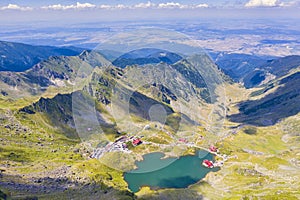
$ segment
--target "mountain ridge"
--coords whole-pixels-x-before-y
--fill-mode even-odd
[[[71,47],[64,47],[42,46],[36,46],[27,44],[19,43],[12,42],[0,41],[0,71],[13,71],[20,72],[25,71],[29,69],[34,65],[43,60],[47,59],[51,56],[58,56],[62,55],[69,56],[74,56],[79,54],[83,49],[75,47],[69,46]]]

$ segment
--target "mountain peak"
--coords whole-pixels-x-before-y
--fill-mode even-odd
[[[79,55],[79,57],[83,58],[90,55],[91,51],[92,50],[83,50]]]
[[[84,50],[79,56],[79,58],[83,61],[87,62],[88,63],[92,66],[94,67],[99,66],[107,66],[111,65],[110,61],[109,61],[100,53],[96,51],[86,50]]]
[[[129,52],[122,55],[118,58],[113,61],[114,65],[121,68],[125,68],[126,66],[133,65],[138,64],[136,65],[154,64],[162,62],[169,64],[173,64],[177,62],[183,58],[179,55],[175,53],[166,50],[153,48],[142,48],[140,49],[134,50]]]

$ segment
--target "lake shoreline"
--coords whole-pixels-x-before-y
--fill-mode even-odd
[[[156,190],[172,188],[187,188],[203,179],[209,172],[214,171],[218,171],[220,168],[209,169],[202,166],[202,161],[205,159],[215,160],[215,155],[208,151],[202,150],[196,150],[193,156],[189,154],[177,157],[165,157],[165,154],[162,152],[155,152],[148,154],[143,155],[143,161],[136,161],[137,168],[127,172],[123,172],[123,179],[127,182],[128,186],[128,190],[135,193],[139,192],[143,187],[148,187],[152,190]],[[148,184],[145,180],[149,180]],[[189,165],[185,164],[189,162]]]

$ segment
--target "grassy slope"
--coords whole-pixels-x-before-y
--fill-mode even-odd
[[[236,135],[229,138],[219,144],[221,152],[224,151],[229,152],[238,157],[229,160],[223,168],[218,173],[208,175],[205,180],[199,184],[193,187],[213,199],[237,199],[246,198],[273,199],[296,199],[300,197],[300,178],[299,166],[291,162],[293,158],[299,161],[299,155],[300,151],[298,142],[283,141],[284,135],[289,134],[282,130],[282,126],[286,126],[282,123],[268,128],[258,128],[256,134],[252,135],[246,134],[243,129]],[[299,118],[296,123],[295,118],[288,119],[299,125],[300,123]]]
[[[217,144],[222,152],[235,157],[227,161],[220,171],[209,175],[202,181],[189,188],[195,190],[202,194],[209,199],[299,199],[300,195],[300,173],[299,169],[300,153],[299,136],[300,118],[300,114],[290,117],[273,126],[263,127],[246,126],[235,130],[236,134],[233,134]],[[231,86],[227,88],[227,93],[230,97],[229,115],[238,112],[235,103],[249,98],[248,96],[254,90],[249,90],[245,91],[244,89]],[[261,94],[260,98],[265,97]]]
[[[251,93],[250,97],[255,98],[249,100],[249,98],[245,101],[238,103],[240,113],[231,115],[229,117],[232,121],[259,126],[264,126],[273,125],[282,119],[297,114],[300,110],[298,103],[300,99],[299,92],[300,74],[299,69],[295,72],[292,72],[286,76],[271,82],[267,85]]]
[[[54,183],[34,182],[32,185],[32,180],[44,179],[50,176],[54,181],[61,176],[67,178],[69,181],[81,184],[90,183],[101,183],[100,187],[113,187],[117,192],[116,196],[127,196],[131,197],[129,192],[123,195],[122,191],[126,190],[127,186],[122,177],[122,173],[116,170],[108,168],[97,160],[89,160],[85,156],[89,155],[89,149],[82,145],[76,137],[72,139],[72,134],[65,135],[60,128],[56,126],[53,120],[53,114],[59,120],[60,118],[55,111],[56,110],[56,104],[51,105],[47,104],[50,110],[53,108],[50,115],[40,112],[36,112],[33,114],[27,114],[23,112],[17,112],[17,110],[34,102],[38,101],[38,97],[26,98],[21,99],[11,102],[7,105],[7,100],[4,96],[1,102],[1,124],[0,128],[2,135],[0,157],[0,166],[4,171],[3,183],[9,183],[14,178],[15,182],[36,187],[47,184],[49,187]],[[25,196],[36,192],[31,190],[27,191],[23,188],[16,189],[16,187],[10,188],[4,184],[3,188],[13,196]],[[133,150],[135,155],[162,150],[159,146],[150,146],[141,146]],[[43,191],[37,193],[37,197],[53,199],[59,197],[63,199],[65,194],[59,190],[55,190],[54,194],[45,196]],[[52,98],[59,91],[55,88],[50,89],[43,96]],[[165,140],[168,143],[172,139],[166,134],[161,134],[158,143]],[[61,168],[67,168],[63,174],[58,173],[55,176],[56,170]],[[158,129],[150,131],[150,134],[157,133]],[[173,154],[174,149],[172,147],[169,151]],[[68,93],[68,89],[64,91],[59,92]],[[144,127],[147,122],[142,121]],[[72,195],[77,192],[71,191]],[[62,106],[66,108],[62,101]],[[42,101],[48,101],[46,98]],[[120,195],[117,191],[121,191]]]
[[[60,129],[54,127],[47,115],[38,112],[34,114],[30,115],[23,113],[17,113],[14,108],[10,109],[0,109],[0,129],[1,135],[0,146],[0,169],[3,170],[0,187],[7,194],[14,196],[32,196],[33,193],[42,199],[65,199],[70,195],[76,194],[79,199],[84,195],[88,195],[87,190],[95,191],[95,198],[105,199],[121,197],[131,198],[131,193],[121,191],[126,189],[126,183],[122,179],[122,173],[107,167],[96,160],[88,160],[86,156],[89,150],[83,145],[81,145],[79,140],[75,138],[65,136]],[[77,186],[62,192],[59,188],[53,191],[50,188],[54,185],[59,177],[64,177]],[[48,191],[51,191],[51,195],[47,194],[43,191],[36,192],[33,188],[28,191],[20,186],[8,187],[7,183],[13,181],[17,183],[22,183],[36,187],[46,186]],[[38,183],[35,181],[49,177],[54,180],[51,181]],[[91,188],[86,188],[88,182],[96,184]],[[109,193],[112,195],[104,197],[104,193]],[[15,107],[21,107],[23,102],[19,105]],[[63,172],[59,169],[64,169]]]
[[[268,127],[245,127],[238,130],[236,135],[232,135],[218,144],[221,152],[238,157],[229,159],[219,172],[208,175],[205,179],[187,189],[181,190],[168,190],[150,191],[144,188],[138,195],[142,199],[177,198],[199,199],[201,194],[210,199],[245,199],[249,198],[272,199],[295,199],[300,197],[299,166],[299,128],[300,124],[299,115],[289,118],[276,125]],[[13,114],[15,109],[26,103],[21,101],[15,104],[11,109],[3,104],[0,114],[0,128],[1,136],[0,145],[0,169],[6,170],[3,174],[22,177],[17,179],[29,184],[40,185],[32,182],[32,178],[36,179],[42,177],[57,177],[51,174],[57,169],[67,167],[66,173],[61,175],[68,178],[71,183],[79,183],[75,188],[64,191],[58,191],[46,195],[42,192],[35,194],[43,199],[64,199],[76,196],[79,199],[93,193],[95,198],[105,199],[114,198],[121,199],[132,198],[132,194],[126,192],[127,185],[122,178],[122,172],[109,168],[96,160],[89,160],[85,157],[89,150],[82,144],[80,145],[78,140],[66,137],[58,130],[53,127],[45,115],[38,113],[30,116],[22,114]],[[228,100],[230,104],[229,114],[237,113],[235,103],[247,99],[250,92],[232,85],[227,87]],[[160,150],[156,147],[148,147],[140,146],[133,151],[137,153],[146,152],[151,149]],[[13,195],[27,196],[31,194],[22,190],[16,191],[10,190]],[[86,186],[86,182],[98,184],[94,186]],[[171,140],[167,135],[161,135],[167,141]],[[4,177],[1,182],[9,181]],[[112,196],[106,196],[107,192]]]
[[[218,172],[208,174],[205,179],[193,185],[186,189],[181,190],[173,189],[153,191],[146,187],[136,194],[140,199],[156,199],[175,196],[180,192],[181,195],[185,193],[189,195],[188,199],[198,199],[202,196],[208,199],[300,199],[300,147],[299,142],[300,114],[297,115],[290,117],[273,126],[263,127],[246,126],[236,129],[226,129],[230,132],[235,133],[217,143],[221,153],[225,153],[232,156]],[[228,100],[230,105],[229,114],[238,112],[235,102],[246,100],[253,90],[246,90],[235,85],[227,85],[227,90]],[[234,123],[226,122],[225,125],[234,125]]]

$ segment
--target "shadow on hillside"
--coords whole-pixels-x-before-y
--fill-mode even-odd
[[[130,105],[129,108],[129,112],[135,115],[145,119],[147,120],[151,120],[151,117],[149,113],[151,107],[155,106],[159,106],[159,108],[164,109],[166,115],[170,115],[170,114],[174,113],[173,109],[170,107],[160,102],[148,97],[147,96],[136,91],[134,91],[129,101]],[[153,119],[156,121],[161,121],[158,119]]]
[[[47,177],[43,178],[32,178],[32,182],[26,182],[19,176],[3,175],[0,178],[0,197],[2,196],[8,199],[24,199],[28,200],[49,199],[58,199],[56,200],[65,199],[83,199],[90,200],[99,199],[103,200],[108,199],[135,199],[134,194],[126,190],[118,190],[100,183],[81,183],[72,181],[66,178],[51,178]]]
[[[89,114],[90,108],[94,109],[94,99],[85,97],[84,92],[75,92],[71,94],[59,94],[52,98],[40,98],[38,102],[34,103],[19,110],[21,114],[32,115],[38,113],[42,113],[41,117],[44,117],[49,124],[60,131],[63,134],[69,138],[74,139],[78,139],[84,136],[83,135],[79,135],[78,128],[82,128],[79,131],[85,132],[84,133],[85,138],[97,131],[100,126],[104,133],[112,133],[117,134],[117,131],[115,125],[106,121],[102,116],[100,110],[95,109],[95,116],[90,117],[90,116],[84,114]],[[74,115],[78,116],[82,115],[82,124],[75,124]],[[78,107],[82,106],[79,110],[81,113],[77,114],[78,110],[74,110],[74,104]],[[72,101],[75,97],[76,102]]]
[[[196,191],[188,189],[176,189],[178,190],[170,189],[165,189],[163,190],[158,192],[154,194],[145,195],[141,198],[144,200],[170,200],[168,199],[176,200],[180,200],[184,199],[191,200],[202,200],[204,199],[202,195],[199,195]]]
[[[231,121],[241,123],[253,125],[258,126],[270,126],[287,117],[295,115],[300,112],[300,71],[294,74],[283,79],[279,82],[280,86],[276,91],[260,99],[256,100],[247,101],[239,103],[239,109],[240,113],[228,116]]]

